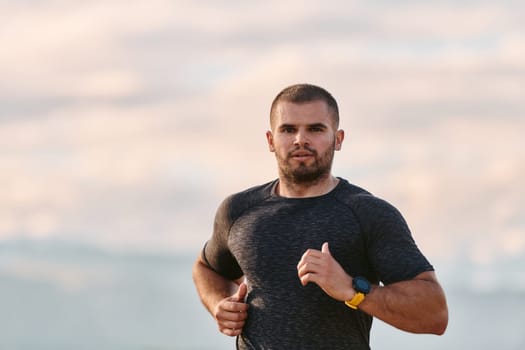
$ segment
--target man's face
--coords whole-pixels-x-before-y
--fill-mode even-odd
[[[278,164],[280,175],[292,182],[297,184],[314,183],[330,174],[332,162],[335,150],[340,150],[344,135],[343,130],[337,130],[331,111],[324,101],[314,101],[299,104],[288,102],[280,102],[276,107],[271,128],[266,134],[270,150],[275,153]]]

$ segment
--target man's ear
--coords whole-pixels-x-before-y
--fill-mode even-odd
[[[266,134],[266,136],[270,152],[275,152],[275,150],[273,142],[273,135],[271,131],[267,131]]]
[[[341,129],[336,132],[335,141],[335,150],[339,151],[342,147],[342,145],[344,138],[345,135],[344,130]]]

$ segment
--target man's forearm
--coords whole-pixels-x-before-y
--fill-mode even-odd
[[[382,287],[374,287],[359,307],[363,311],[382,320],[387,323],[398,328],[409,332],[418,333],[444,334],[448,321],[448,312],[445,295],[433,272],[426,272],[411,280],[397,283]]]
[[[199,257],[195,263],[193,269],[193,279],[197,290],[201,300],[204,305],[213,316],[213,309],[219,301],[235,293],[237,287],[236,283],[221,276],[207,266]]]

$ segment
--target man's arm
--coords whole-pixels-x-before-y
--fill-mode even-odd
[[[359,306],[359,309],[392,325],[405,331],[416,333],[430,333],[440,335],[445,332],[448,322],[448,310],[445,295],[433,271],[428,271],[420,274],[411,280],[395,283],[385,286],[373,286],[371,291]]]
[[[363,302],[359,305],[359,309],[393,326],[406,331],[416,333],[422,333],[443,334],[448,323],[448,312],[445,295],[435,276],[434,272],[424,272],[411,280],[395,283],[385,286],[374,286]],[[352,287],[352,277],[348,275],[336,260],[331,255],[326,242],[321,251],[312,249],[307,250],[298,264],[298,275],[303,285],[312,282],[317,284],[329,295],[333,298],[342,301],[350,300],[356,292]]]
[[[247,286],[241,279],[234,281],[225,278],[214,271],[199,257],[195,263],[193,269],[193,279],[198,293],[202,302],[211,314],[216,320],[220,331],[229,336],[236,336],[241,333],[246,319],[248,306],[244,301],[247,291]]]

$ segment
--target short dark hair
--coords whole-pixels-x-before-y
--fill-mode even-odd
[[[310,84],[296,84],[284,88],[275,98],[272,103],[270,113],[270,123],[272,124],[274,117],[275,110],[279,102],[285,101],[298,104],[303,103],[317,101],[324,101],[332,112],[335,124],[337,129],[339,122],[339,112],[337,103],[334,97],[326,90],[318,86]]]

